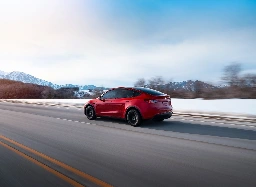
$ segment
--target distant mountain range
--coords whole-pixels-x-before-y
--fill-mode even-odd
[[[210,89],[215,88],[217,87],[210,84],[200,81],[196,80],[198,81],[187,80],[189,81],[175,82],[170,82],[170,83],[166,85],[173,90],[178,91],[176,90],[180,90],[195,91],[197,89]]]
[[[37,78],[31,75],[27,74],[23,72],[14,71],[10,73],[7,73],[0,70],[0,78],[3,79],[7,79],[11,80],[20,81],[25,83],[29,83],[46,86],[53,87],[51,88],[58,89],[64,87],[79,87],[80,90],[86,90],[98,88],[94,85],[78,85],[68,84],[62,85],[54,84],[51,82]]]
[[[93,90],[96,88],[103,89],[101,90],[105,90],[108,88],[97,87],[94,85],[78,85],[68,84],[62,85],[54,84],[48,81],[40,79],[28,74],[21,72],[16,71],[9,73],[4,72],[0,70],[0,78],[24,82],[25,83],[29,83],[41,85],[45,86],[49,86],[55,89],[58,89],[64,87],[79,87],[80,90]],[[177,82],[170,82],[169,84],[163,85],[161,86],[167,86],[173,90],[175,91],[180,90],[195,91],[197,86],[200,86],[200,88],[213,88],[215,87],[211,85],[203,82],[201,81],[197,81],[187,80],[189,81]]]

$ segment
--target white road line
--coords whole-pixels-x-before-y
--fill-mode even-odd
[[[86,122],[79,122],[84,124]]]
[[[60,118],[55,118],[58,119],[62,119]]]
[[[71,120],[66,120],[69,121],[73,121]]]
[[[89,124],[91,123],[87,123],[85,124]]]
[[[204,121],[199,121],[202,122],[206,122]]]
[[[216,122],[212,122],[210,123],[214,123]]]
[[[80,121],[73,121],[77,123]]]
[[[61,119],[64,120],[68,120],[66,119]]]

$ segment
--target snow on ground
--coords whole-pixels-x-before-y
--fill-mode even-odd
[[[195,112],[203,113],[226,114],[234,115],[247,116],[251,116],[255,117],[256,115],[256,99],[223,99],[213,100],[193,99],[172,99],[172,103],[174,112],[185,112],[192,113],[190,112],[197,113]],[[18,101],[37,103],[37,102],[52,103],[64,104],[77,105],[83,105],[88,101],[91,99],[9,99],[12,100],[20,100]]]
[[[172,99],[172,104],[174,108],[174,111],[192,112],[215,113],[221,113],[237,115],[251,115],[256,116],[256,99],[221,99],[213,100],[193,99]]]

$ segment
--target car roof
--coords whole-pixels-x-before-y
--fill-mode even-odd
[[[117,88],[113,88],[109,90],[121,89],[119,88],[123,89],[134,90],[138,92],[147,94],[157,96],[166,96],[167,94],[161,92],[153,89],[142,87],[115,87]]]

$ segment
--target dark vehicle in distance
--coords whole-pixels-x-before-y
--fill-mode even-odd
[[[170,96],[158,91],[152,89],[141,87],[117,87],[109,90],[97,98],[89,101],[84,105],[84,113],[90,121],[97,118],[95,117],[108,117],[125,119],[130,125],[135,126],[140,125],[143,120],[152,119],[156,121],[162,121],[172,116],[172,107],[171,100]]]

